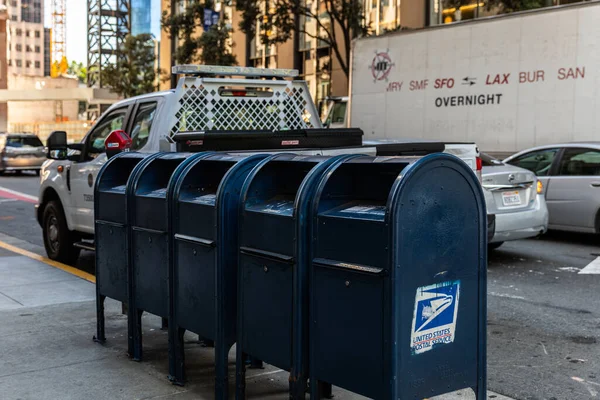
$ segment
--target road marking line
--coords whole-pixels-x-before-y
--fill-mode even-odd
[[[36,196],[32,196],[27,194],[16,191],[3,187],[0,186],[0,197],[3,197],[11,199],[15,199],[27,202],[34,203],[34,204],[38,202],[38,198]]]
[[[600,257],[598,257],[590,263],[584,268],[580,271],[579,270],[579,274],[600,274]]]
[[[521,300],[526,300],[526,298],[524,297],[515,295],[507,294],[493,292],[489,292],[489,295],[497,297],[507,298]]]
[[[10,244],[0,241],[0,247],[1,247],[7,250],[27,257],[36,260],[80,278],[92,283],[96,282],[95,276],[86,272],[82,271],[78,269],[37,254],[20,248]]]

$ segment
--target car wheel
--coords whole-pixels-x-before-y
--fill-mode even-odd
[[[48,257],[53,260],[68,264],[75,264],[81,250],[73,246],[75,242],[75,235],[68,228],[62,207],[59,201],[51,201],[44,207],[43,220],[43,234],[44,244]]]
[[[502,246],[504,242],[494,242],[496,243],[492,243],[488,244],[488,249],[493,250],[497,249],[501,246]]]
[[[15,170],[15,175],[22,175],[22,171],[20,170]]]
[[[38,169],[39,170],[34,170],[36,176],[40,176],[40,170]]]

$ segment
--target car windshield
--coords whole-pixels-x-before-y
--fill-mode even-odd
[[[43,147],[43,145],[39,138],[32,136],[20,136],[10,137],[10,135],[7,139],[6,144],[7,147],[26,148]]]
[[[504,165],[502,161],[496,159],[489,155],[485,153],[480,153],[480,157],[482,161],[482,166],[499,166]]]

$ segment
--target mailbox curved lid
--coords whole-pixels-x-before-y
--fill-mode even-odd
[[[125,192],[127,180],[135,168],[135,164],[131,170],[129,169],[123,170],[122,164],[130,161],[135,162],[140,162],[150,155],[146,153],[132,152],[122,152],[110,158],[106,162],[101,168],[98,173],[95,184],[94,191],[102,190],[106,190],[110,188],[108,181],[112,180],[115,175],[127,173],[128,175],[125,181],[124,187],[117,189]]]
[[[162,152],[153,157],[142,165],[135,175],[129,186],[131,195],[138,196],[160,198],[166,198],[168,185],[174,172],[176,171],[178,166],[192,155],[192,153],[184,153]],[[174,165],[161,165],[165,161],[174,161]]]
[[[417,161],[408,166],[396,180],[388,198],[387,207],[390,212],[390,218],[394,220],[401,218],[400,211],[402,204],[401,200],[407,193],[412,191],[419,186],[419,182],[435,179],[433,175],[436,169],[444,168],[452,170],[456,172],[454,179],[460,179],[466,181],[471,191],[470,193],[459,193],[464,196],[463,205],[466,207],[476,207],[479,215],[485,217],[486,215],[485,201],[482,187],[477,177],[471,168],[461,159],[453,155],[445,153],[436,153],[425,156]],[[453,183],[451,178],[445,177],[443,184],[439,185],[439,190],[443,191],[444,186],[451,187]]]
[[[253,156],[241,155],[235,155],[224,153],[205,152],[203,153],[194,154],[188,162],[181,166],[181,170],[176,180],[173,180],[171,187],[170,195],[174,202],[175,207],[179,201],[182,201],[182,196],[185,195],[185,190],[184,185],[192,179],[200,177],[197,174],[209,174],[213,171],[209,169],[203,170],[198,167],[203,161],[212,162],[228,162],[236,164],[243,160],[251,158]],[[210,204],[214,205],[214,198],[210,198]],[[222,178],[226,177],[226,173]],[[216,193],[212,194],[216,196]],[[201,205],[202,200],[200,200]]]
[[[418,161],[422,157],[411,157],[393,156],[385,157],[360,156],[344,159],[337,163],[333,163],[323,174],[317,185],[311,207],[313,216],[327,209],[332,216],[345,217],[385,221],[389,215],[386,205],[394,182],[400,177],[406,168]],[[346,174],[346,178],[343,183],[337,178],[343,178]],[[333,202],[335,205],[325,205],[326,202]],[[345,194],[345,198],[339,194]]]

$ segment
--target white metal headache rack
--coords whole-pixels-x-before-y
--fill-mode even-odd
[[[177,65],[172,67],[172,74],[181,75],[185,75],[205,77],[213,76],[236,76],[253,77],[276,78],[282,79],[285,78],[295,78],[299,76],[299,71],[294,69],[278,69],[260,68],[248,67],[226,66],[220,66],[198,65],[188,64],[186,65]]]
[[[179,65],[172,68],[172,74],[181,75],[175,93],[171,98],[174,113],[170,113],[169,130],[171,136],[180,133],[213,130],[228,131],[251,130],[297,130],[322,127],[317,110],[313,102],[306,82],[299,80],[287,80],[283,78],[294,78],[298,76],[298,70],[196,65]],[[275,79],[249,79],[247,78],[277,78]],[[229,78],[234,76],[246,78]]]

